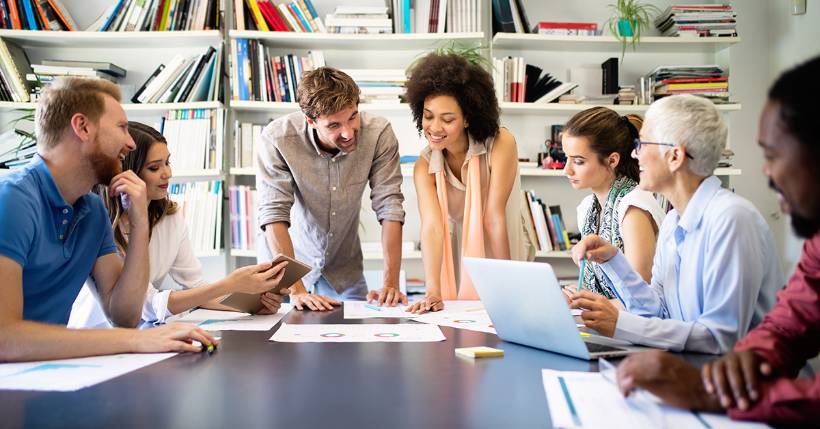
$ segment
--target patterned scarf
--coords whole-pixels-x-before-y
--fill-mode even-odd
[[[609,192],[601,214],[602,208],[597,196],[593,193],[593,202],[586,214],[584,223],[581,229],[582,235],[597,234],[603,239],[622,251],[624,246],[620,230],[618,215],[618,206],[622,198],[637,186],[637,182],[625,176],[620,176],[614,181]],[[597,263],[587,262],[584,273],[584,288],[612,299],[616,297],[609,287],[600,268]]]

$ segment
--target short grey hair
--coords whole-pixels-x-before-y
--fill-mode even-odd
[[[712,102],[705,98],[688,94],[665,97],[653,103],[647,110],[644,125],[658,143],[669,143],[682,146],[693,158],[688,163],[690,171],[694,174],[705,177],[712,175],[718,164],[722,152],[726,146],[728,128],[720,113]],[[669,147],[660,146],[663,154]]]

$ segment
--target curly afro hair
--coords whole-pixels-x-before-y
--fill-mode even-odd
[[[439,95],[448,95],[455,98],[462,110],[468,124],[467,133],[477,141],[483,141],[489,137],[495,136],[499,128],[499,108],[491,75],[478,65],[469,62],[458,55],[431,53],[422,58],[410,71],[410,76],[406,83],[406,98],[410,106],[417,128],[421,133],[424,103],[427,97]]]

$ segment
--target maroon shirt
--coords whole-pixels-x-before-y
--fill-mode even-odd
[[[808,359],[817,356],[820,349],[820,232],[805,242],[799,263],[785,288],[778,293],[777,302],[762,322],[735,346],[735,350],[751,349],[765,358],[782,378],[777,378],[762,385],[762,398],[746,411],[735,408],[729,410],[729,415],[735,419],[757,420],[773,423],[809,423],[820,424],[820,374],[810,378],[795,378]]]

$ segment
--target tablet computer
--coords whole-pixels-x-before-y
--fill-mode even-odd
[[[312,267],[302,262],[282,254],[278,254],[271,262],[272,266],[284,261],[288,261],[284,274],[277,287],[269,292],[277,292],[292,285],[311,271]],[[219,303],[232,307],[240,311],[254,314],[261,310],[264,306],[261,302],[260,294],[255,294],[241,293],[237,292],[229,295]]]

